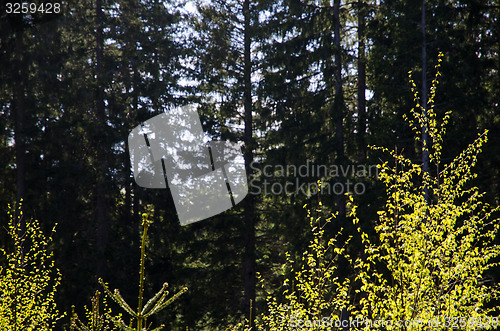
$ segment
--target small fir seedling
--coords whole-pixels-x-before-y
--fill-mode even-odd
[[[145,248],[147,240],[147,235],[148,227],[152,222],[148,220],[148,215],[143,213],[142,218],[143,233],[142,236],[140,262],[139,285],[138,307],[136,311],[134,311],[121,295],[119,290],[115,288],[114,293],[110,291],[108,286],[101,278],[99,281],[108,295],[124,310],[131,316],[130,326],[127,326],[119,316],[112,319],[121,330],[130,331],[147,331],[148,329],[146,325],[147,318],[152,315],[157,313],[165,308],[187,291],[187,287],[185,287],[171,297],[167,299],[169,293],[167,290],[168,284],[164,283],[160,291],[155,294],[144,306],[143,303],[143,298],[145,275]],[[163,329],[164,325],[162,325],[152,330],[153,331],[158,331]],[[136,327],[133,329],[133,323],[134,319]]]

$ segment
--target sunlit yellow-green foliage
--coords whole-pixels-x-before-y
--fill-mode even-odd
[[[385,183],[388,196],[384,210],[380,211],[376,229],[378,237],[373,241],[358,227],[364,246],[364,258],[359,257],[353,262],[357,271],[357,281],[362,285],[357,291],[362,298],[357,306],[351,309],[352,318],[367,319],[373,321],[385,321],[385,330],[448,330],[454,328],[465,330],[489,329],[498,324],[496,308],[488,308],[488,303],[499,295],[499,287],[486,277],[487,270],[496,265],[500,250],[493,240],[498,232],[499,223],[495,216],[499,208],[490,206],[482,201],[483,195],[469,183],[476,175],[472,171],[482,147],[487,142],[487,132],[482,133],[473,143],[450,163],[444,165],[441,159],[442,142],[449,114],[438,124],[434,107],[434,99],[439,75],[439,63],[437,73],[432,85],[427,109],[429,141],[428,145],[432,171],[428,174],[423,172],[420,164],[415,164],[397,152],[381,148],[392,156],[393,162],[381,164],[380,178]],[[425,123],[422,107],[419,103],[415,85],[411,80],[417,105],[412,111],[413,118],[410,122],[418,141]],[[360,224],[351,196],[351,214],[355,225]],[[429,189],[429,202],[425,200],[424,185]],[[368,324],[359,329],[370,329]]]
[[[96,291],[95,295],[91,298],[92,306],[92,310],[85,306],[85,317],[84,322],[80,319],[74,310],[74,306],[71,318],[70,331],[103,331],[120,330],[113,324],[113,317],[111,309],[107,306],[106,297],[104,296],[102,304],[103,308],[103,314],[101,314],[100,310],[100,292]],[[120,319],[120,316],[116,317]]]
[[[325,238],[324,227],[336,217],[332,214],[328,217],[322,216],[322,205],[320,201],[318,206],[312,209],[307,208],[307,216],[313,237],[309,243],[308,248],[303,254],[298,264],[291,258],[290,254],[286,254],[287,261],[282,267],[283,285],[284,289],[280,296],[285,299],[281,301],[269,292],[266,299],[268,311],[257,319],[257,330],[296,330],[306,328],[310,330],[330,330],[332,323],[339,320],[341,310],[347,306],[349,301],[348,291],[349,287],[349,279],[341,280],[336,275],[338,258],[344,254],[345,246],[349,243],[345,243],[340,247],[337,243],[336,238]],[[298,269],[294,269],[293,265],[298,265]]]
[[[500,297],[500,287],[488,278],[487,272],[499,264],[500,248],[494,240],[498,233],[500,206],[493,207],[482,201],[484,194],[470,183],[476,176],[473,170],[482,147],[487,141],[487,130],[450,163],[444,164],[441,159],[443,140],[449,116],[449,111],[439,123],[434,107],[442,54],[440,54],[426,110],[418,102],[419,98],[416,86],[409,73],[416,104],[411,111],[412,119],[405,118],[414,132],[416,141],[422,143],[422,130],[428,131],[428,140],[423,148],[428,150],[431,163],[428,174],[422,170],[422,164],[416,164],[396,151],[380,148],[391,156],[393,161],[381,164],[379,176],[386,186],[387,197],[385,208],[378,212],[379,218],[375,225],[377,237],[372,239],[361,229],[353,196],[349,195],[348,206],[349,214],[361,238],[363,252],[353,259],[343,248],[338,248],[335,239],[325,240],[323,226],[335,216],[326,219],[308,214],[313,239],[298,264],[299,270],[292,270],[296,263],[288,256],[282,272],[284,289],[281,300],[269,293],[266,299],[268,311],[256,319],[256,327],[260,330],[309,330],[336,329],[340,309],[348,307],[350,318],[348,326],[350,330],[468,330],[493,329],[499,325],[498,309],[493,302]],[[355,270],[355,282],[335,278],[336,265],[338,256],[344,256]],[[231,330],[250,330],[249,326],[239,325]]]
[[[9,331],[26,330],[44,331],[53,329],[56,320],[59,316],[54,299],[57,287],[61,279],[59,272],[54,266],[53,253],[49,251],[48,246],[52,240],[53,230],[48,238],[44,235],[37,220],[24,218],[20,203],[16,214],[9,205],[9,220],[7,230],[10,241],[5,247],[11,247],[11,249],[0,249],[2,264],[0,268],[0,329]]]

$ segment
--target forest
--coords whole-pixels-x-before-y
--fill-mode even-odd
[[[500,11],[500,0],[423,0],[419,1],[381,0],[1,0],[0,23],[0,330],[371,330],[465,330],[500,329]],[[164,189],[139,186],[129,133],[157,115],[170,116],[187,105],[194,107],[213,154],[215,141],[239,147],[247,192],[241,197],[225,178],[233,205],[222,212],[185,225],[178,206],[179,190],[188,184],[173,185],[171,179]],[[164,183],[170,161],[162,159]],[[148,148],[157,138],[144,134]],[[207,165],[217,169],[215,157]]]

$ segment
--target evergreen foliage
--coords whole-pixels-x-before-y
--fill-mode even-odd
[[[153,296],[165,279],[188,286],[191,294],[181,296],[175,304],[148,318],[148,322],[170,329],[217,330],[241,320],[243,314],[255,317],[267,309],[266,298],[271,292],[282,309],[287,304],[282,292],[289,288],[303,307],[311,306],[293,281],[312,235],[303,205],[313,206],[315,199],[306,192],[274,194],[255,191],[260,184],[314,184],[319,177],[278,174],[276,166],[365,164],[372,165],[387,154],[383,148],[368,150],[365,145],[396,146],[395,173],[385,172],[384,179],[398,181],[390,192],[390,202],[377,224],[407,224],[421,241],[407,243],[425,250],[429,269],[438,253],[431,248],[443,237],[442,246],[457,252],[447,267],[457,267],[458,257],[477,264],[477,285],[499,284],[499,267],[482,270],[490,262],[476,260],[461,248],[495,249],[500,240],[494,229],[495,215],[482,225],[474,218],[488,215],[487,203],[496,206],[500,202],[500,4],[499,0],[425,1],[426,25],[420,23],[422,1],[324,0],[229,0],[70,0],[60,2],[60,13],[8,13],[3,2],[0,12],[0,227],[0,245],[5,257],[15,252],[5,205],[24,196],[24,218],[36,218],[41,232],[48,233],[59,219],[54,240],[49,244],[63,279],[54,298],[59,311],[70,312],[73,305],[81,320],[77,327],[104,328],[111,321],[93,305],[87,312],[81,310],[95,292],[99,276],[115,286],[126,300],[138,296],[130,275],[138,274],[141,214],[149,211],[156,227],[148,235],[148,275],[144,279],[143,296]],[[152,116],[188,102],[198,103],[204,131],[213,138],[244,142],[247,165],[251,194],[243,203],[211,219],[184,227],[179,226],[169,190],[147,190],[137,186],[131,173],[126,137],[131,129]],[[366,193],[356,196],[358,224],[339,216],[323,226],[325,238],[336,237],[338,244],[353,235],[343,253],[368,264],[387,282],[386,294],[398,291],[391,274],[407,272],[414,278],[417,272],[397,263],[389,272],[382,247],[379,258],[370,263],[366,245],[379,245],[404,240],[371,223],[386,203],[384,183],[363,177]],[[441,129],[441,121],[433,121],[434,141],[429,147],[433,159],[430,178],[417,171],[422,145],[413,138],[421,124],[418,106],[412,116],[412,92],[407,85],[407,71],[412,68],[415,87],[423,85],[421,64],[422,30],[425,30],[429,68],[436,64],[435,53],[445,52],[439,93],[432,98],[435,119],[447,117],[447,135]],[[367,272],[360,263],[354,271],[343,257],[331,267],[341,280],[349,277],[351,289],[361,289],[362,279],[354,280],[354,272]],[[429,292],[454,279],[435,271],[426,278]],[[334,210],[344,203],[334,194],[321,197],[324,210]],[[351,313],[362,311],[360,300],[369,294],[350,292]],[[466,227],[476,226],[479,238],[490,231],[494,239],[484,237],[477,246],[466,242],[472,234]],[[431,188],[430,205],[422,205],[418,193],[423,182]],[[459,159],[453,160],[481,131],[486,133]],[[7,276],[8,258],[1,260],[2,280],[14,286]],[[49,293],[60,277],[54,273],[42,295]],[[256,270],[262,275],[263,287],[254,289]],[[325,176],[323,183],[340,183],[339,176]],[[402,214],[425,218],[426,227]],[[416,251],[400,251],[401,260],[411,257]],[[415,123],[414,131],[403,119],[404,114]],[[22,279],[35,281],[27,269]],[[474,163],[476,178],[466,169]],[[466,287],[465,277],[454,280]],[[280,266],[291,263],[284,275]],[[290,279],[292,285],[283,285],[284,278]],[[38,1],[22,1],[30,7]],[[265,167],[276,170],[262,174]],[[64,325],[70,327],[70,315]],[[404,205],[404,198],[414,202]],[[9,307],[2,314],[12,314]],[[488,307],[499,305],[492,300]]]

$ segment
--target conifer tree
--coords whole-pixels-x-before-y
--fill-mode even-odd
[[[258,71],[256,49],[259,39],[259,29],[258,20],[261,3],[257,1],[221,1],[217,0],[207,4],[199,3],[198,8],[199,17],[192,17],[192,27],[199,37],[194,40],[193,61],[196,75],[192,77],[199,82],[197,88],[201,96],[200,102],[201,115],[209,133],[222,139],[242,142],[247,176],[252,177],[252,163],[259,146],[255,134],[255,125],[258,106],[255,96],[255,76]],[[236,210],[236,212],[226,214],[229,219],[242,220],[228,225],[237,232],[237,240],[241,242],[234,257],[238,262],[243,278],[239,283],[243,291],[243,299],[239,311],[244,313],[250,320],[255,314],[256,258],[256,230],[258,222],[258,216],[256,212],[257,201],[256,196],[250,193]]]
[[[167,299],[169,293],[167,290],[168,284],[164,283],[161,289],[149,300],[144,304],[145,269],[146,244],[148,240],[147,232],[151,222],[148,218],[148,214],[142,214],[142,223],[143,231],[141,239],[141,247],[139,273],[139,283],[138,308],[134,311],[127,302],[123,298],[118,289],[111,292],[107,284],[100,278],[99,281],[103,287],[108,296],[112,298],[130,317],[130,322],[128,326],[122,319],[121,316],[115,316],[111,318],[118,328],[125,331],[148,331],[150,326],[147,323],[147,318],[163,310],[180,296],[187,291],[186,286],[171,297]],[[152,330],[157,331],[164,329],[164,324]],[[133,326],[135,321],[135,328]]]

